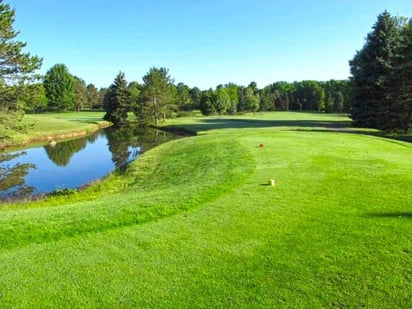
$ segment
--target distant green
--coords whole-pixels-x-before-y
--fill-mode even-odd
[[[92,307],[138,307],[209,308],[213,307],[292,308],[300,307],[319,308],[410,308],[412,284],[412,148],[410,143],[375,136],[378,131],[353,131],[346,116],[309,113],[266,113],[228,117],[205,117],[177,118],[166,122],[165,128],[195,131],[199,135],[168,142],[145,153],[122,175],[113,175],[83,192],[24,205],[3,206],[0,213],[0,306],[21,308]],[[276,186],[268,186],[268,179],[275,179]]]
[[[26,114],[23,119],[22,123],[26,128],[26,132],[15,132],[11,137],[15,144],[25,143],[30,139],[35,140],[44,137],[77,132],[91,132],[100,126],[108,125],[109,123],[103,120],[104,112],[64,112],[60,113],[52,113],[30,114]]]

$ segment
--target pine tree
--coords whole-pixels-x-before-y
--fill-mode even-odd
[[[362,50],[358,51],[355,56],[350,62],[354,95],[354,100],[351,113],[351,117],[355,125],[376,128],[381,128],[385,127],[385,119],[387,119],[388,105],[390,105],[390,89],[389,80],[394,68],[393,58],[399,46],[400,41],[399,36],[400,32],[399,19],[391,16],[387,11],[379,15],[372,32],[368,34],[366,42]]]
[[[168,69],[152,67],[149,71],[143,78],[143,85],[137,108],[135,109],[135,113],[138,118],[140,125],[150,125],[152,124],[157,125],[162,118],[164,119],[172,107],[174,102],[173,79],[170,77]]]
[[[19,33],[13,29],[13,24],[15,20],[15,11],[11,9],[9,4],[5,4],[0,1],[0,93],[0,142],[5,141],[8,137],[9,130],[21,130],[19,123],[24,114],[23,107],[18,102],[20,97],[24,94],[24,82],[33,78],[35,71],[41,67],[42,59],[36,56],[32,56],[28,53],[22,51],[26,43],[15,40]]]
[[[394,58],[394,62],[395,66],[389,82],[391,88],[390,103],[386,108],[386,121],[384,129],[389,131],[398,130],[405,132],[409,131],[412,127],[412,18],[403,28],[401,34],[401,45],[397,54]]]
[[[127,114],[130,108],[130,94],[127,83],[124,73],[120,72],[116,77],[113,84],[109,88],[106,97],[107,98],[105,107],[106,113],[104,119],[111,122],[116,126],[120,126],[125,124],[128,114]]]

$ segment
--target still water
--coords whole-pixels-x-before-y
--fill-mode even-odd
[[[122,168],[144,151],[169,140],[178,138],[173,134],[153,129],[129,126],[122,128],[106,128],[86,137],[73,140],[58,142],[55,146],[48,145],[12,152],[0,153],[0,200],[17,199],[27,199],[32,197],[46,194],[57,190],[78,188],[107,175],[113,170]]]

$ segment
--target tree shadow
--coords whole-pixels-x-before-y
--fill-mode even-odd
[[[94,118],[75,118],[71,119],[65,119],[71,122],[83,123],[92,124],[99,124],[99,122]]]
[[[318,128],[324,127],[329,128],[344,128],[350,126],[350,121],[339,121],[307,120],[275,120],[253,119],[220,118],[207,118],[203,119],[199,119],[199,122],[192,124],[187,124],[183,125],[184,128],[195,132],[212,130],[215,129],[225,129],[246,128],[289,127]],[[179,127],[179,125],[167,125],[164,127],[169,128]]]
[[[378,218],[405,218],[412,219],[412,212],[405,212],[399,211],[401,212],[379,212],[367,213],[366,215],[367,217]]]
[[[353,127],[350,120],[341,120],[340,115],[337,115],[337,120],[330,119],[330,120],[275,120],[256,119],[228,118],[209,118],[199,119],[197,123],[180,125],[167,125],[163,127],[167,130],[172,130],[183,129],[183,130],[197,133],[202,131],[206,131],[220,129],[272,128],[284,128],[293,131],[333,132],[367,135],[390,139],[410,143],[412,142],[412,134],[396,135],[392,135],[379,131],[372,130],[367,128],[363,128]],[[333,118],[333,115],[328,115],[329,118]]]

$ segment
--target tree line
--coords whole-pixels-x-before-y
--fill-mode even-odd
[[[135,81],[128,83],[122,71],[116,76],[112,85],[99,91],[100,95],[97,99],[102,100],[95,103],[88,103],[87,108],[102,107],[108,112],[105,118],[114,122],[121,123],[127,116],[127,112],[134,112],[141,123],[158,123],[160,120],[181,112],[199,110],[205,115],[221,114],[234,114],[244,112],[301,110],[332,112],[348,112],[350,108],[352,90],[349,80],[332,80],[324,82],[315,81],[287,82],[276,82],[261,89],[257,87],[256,82],[251,82],[247,87],[230,83],[218,86],[214,89],[202,90],[197,87],[192,88],[181,82],[175,85],[167,68],[160,68],[152,67],[144,77],[142,85]],[[84,87],[86,94],[88,89]]]
[[[310,80],[290,83],[282,81],[273,83],[261,89],[258,88],[256,83],[252,82],[247,86],[238,85],[231,83],[219,85],[214,89],[202,90],[197,87],[191,88],[182,82],[175,84],[167,68],[160,68],[152,67],[143,78],[143,84],[136,81],[127,82],[124,73],[120,72],[115,78],[113,84],[106,88],[97,89],[93,84],[86,84],[84,80],[71,74],[65,64],[57,64],[48,70],[42,83],[33,84],[29,95],[24,98],[26,109],[32,111],[57,111],[103,109],[108,112],[104,119],[120,124],[126,119],[128,112],[134,112],[142,124],[156,124],[162,119],[183,111],[200,110],[204,115],[221,114],[234,114],[242,112],[300,110],[335,112],[348,112],[350,108],[352,90],[349,80],[332,80],[324,82]]]

